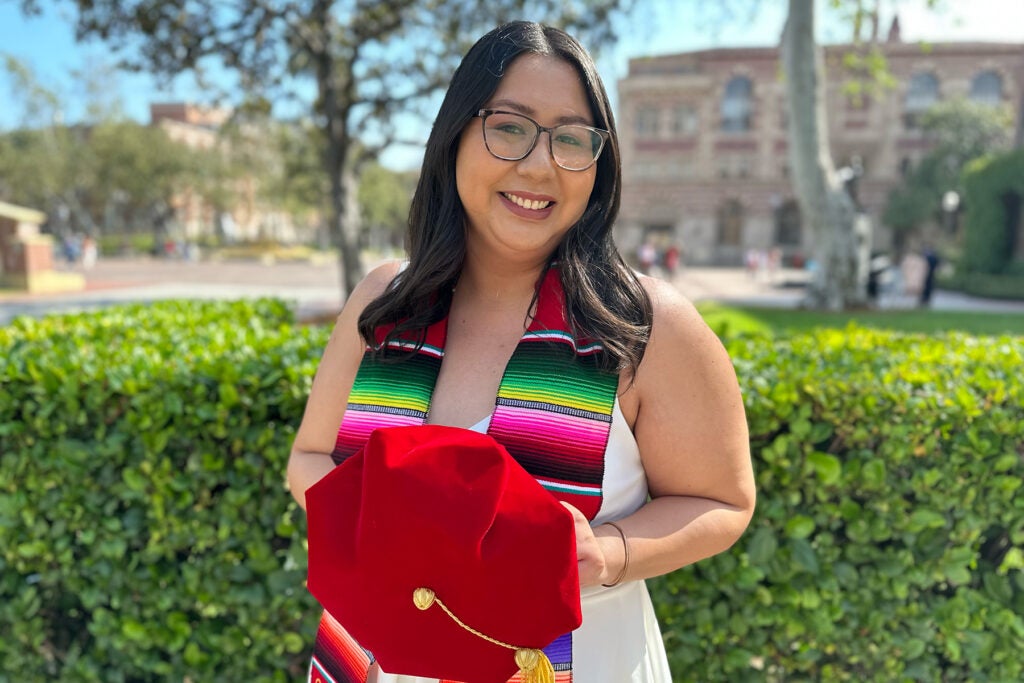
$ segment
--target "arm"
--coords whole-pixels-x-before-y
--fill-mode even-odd
[[[388,263],[373,270],[353,291],[338,318],[317,370],[302,420],[293,443],[287,468],[287,479],[291,493],[301,507],[305,509],[305,491],[331,470],[335,465],[330,457],[353,383],[366,347],[357,330],[358,318],[367,304],[382,293],[398,271],[399,263]]]
[[[651,338],[633,383],[619,401],[635,408],[634,430],[652,499],[631,516],[617,522],[625,534],[631,555],[624,581],[661,575],[728,549],[741,535],[753,515],[755,494],[745,413],[733,367],[722,345],[694,308],[672,286],[646,277],[643,281],[655,308]],[[622,540],[614,528],[602,524],[591,532],[579,513],[576,521],[581,584],[588,585],[612,582],[619,574],[625,558]]]

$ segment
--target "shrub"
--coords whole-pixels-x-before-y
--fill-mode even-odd
[[[293,327],[285,304],[264,301],[252,303],[158,303],[36,321],[23,318],[0,330],[0,637],[0,680],[22,683],[49,680],[86,681],[295,681],[301,676],[317,618],[315,604],[304,589],[305,555],[302,515],[284,488],[283,473],[291,439],[325,334]]]
[[[319,611],[305,589],[304,517],[284,488],[287,453],[328,329],[294,327],[283,304],[264,303],[151,304],[37,321],[21,319],[0,334],[0,681],[295,681],[303,675]],[[1024,643],[1024,496],[1020,495],[1024,466],[1024,342],[1021,338],[905,335],[852,328],[804,333],[785,340],[749,335],[728,341],[744,389],[760,498],[751,529],[732,550],[649,583],[678,681],[1020,681]]]
[[[975,296],[995,299],[1024,300],[1024,274],[957,273],[951,276],[940,279],[938,284],[941,288],[959,291]]]
[[[963,174],[965,215],[964,240],[960,269],[967,272],[1000,273],[1007,267],[1013,256],[1011,228],[1013,221],[1011,211],[1020,211],[1021,202],[1024,198],[1024,150],[1016,150],[1005,154],[980,158],[968,164]]]
[[[732,550],[650,583],[676,676],[680,681],[1021,681],[1024,640],[1024,499],[1021,495],[1024,451],[1024,338],[975,337],[955,333],[932,337],[850,328],[843,330],[821,330],[782,341],[752,336],[729,343],[743,385],[759,492],[758,510],[748,532]]]

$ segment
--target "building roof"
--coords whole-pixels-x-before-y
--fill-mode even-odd
[[[653,56],[641,56],[629,60],[628,76],[691,74],[700,72],[701,65],[715,62],[760,61],[774,61],[779,59],[779,46],[763,47],[723,47]],[[931,57],[968,55],[987,56],[1020,54],[1024,66],[1024,42],[1017,43],[972,41],[935,43],[919,42],[879,42],[878,46],[888,55],[894,57],[927,56]],[[841,43],[824,45],[826,54],[841,54],[863,47],[868,44]]]
[[[12,219],[16,221],[37,224],[42,224],[46,219],[46,214],[40,211],[0,201],[0,217],[5,218]]]

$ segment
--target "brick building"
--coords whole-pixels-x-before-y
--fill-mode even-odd
[[[619,81],[619,129],[623,162],[623,202],[615,238],[625,254],[632,254],[645,238],[681,246],[689,263],[738,264],[748,250],[779,247],[789,259],[808,254],[810,237],[803,228],[789,177],[786,106],[779,49],[771,47],[715,49],[630,60],[627,76]],[[875,247],[886,248],[892,236],[880,220],[889,192],[927,151],[930,144],[917,126],[918,116],[938,100],[961,97],[992,104],[1008,103],[1020,121],[1024,90],[1024,43],[938,43],[927,46],[901,42],[896,22],[882,47],[897,85],[882,98],[854,100],[843,92],[841,61],[853,48],[849,45],[826,46],[828,123],[835,167],[861,167],[857,196],[875,225]]]

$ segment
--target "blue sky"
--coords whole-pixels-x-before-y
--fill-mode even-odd
[[[620,43],[598,54],[598,65],[615,104],[615,83],[626,74],[628,58],[717,47],[775,45],[784,23],[785,0],[761,0],[759,12],[712,31],[708,25],[709,14],[694,9],[699,2],[649,1],[622,25]],[[89,69],[96,70],[115,61],[108,47],[100,43],[76,44],[72,30],[73,16],[63,3],[62,10],[47,9],[40,18],[25,19],[18,10],[16,1],[0,0],[0,56],[10,55],[31,67],[40,83],[60,94],[65,103],[64,120],[81,119],[86,98],[82,79],[72,75],[74,70]],[[928,11],[925,0],[904,0],[898,4],[904,40],[975,40],[1024,42],[1024,0],[944,0],[939,11]],[[202,92],[187,75],[178,78],[168,86],[162,86],[146,75],[122,74],[105,77],[103,99],[109,104],[116,104],[128,117],[144,122],[148,120],[148,104],[157,101],[202,100]],[[0,129],[7,129],[23,123],[23,108],[13,100],[8,79],[0,72]],[[819,40],[838,43],[849,37],[841,22],[826,13],[819,24]],[[416,149],[395,149],[386,159],[390,166],[413,167],[418,161]],[[407,123],[411,137],[425,139],[429,124],[413,121]],[[891,15],[882,18],[887,28]]]

